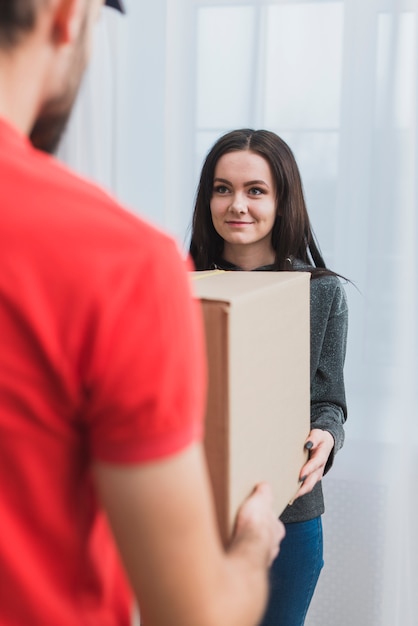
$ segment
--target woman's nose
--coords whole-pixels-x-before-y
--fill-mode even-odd
[[[245,197],[241,193],[237,193],[233,195],[232,201],[229,209],[238,213],[246,213],[248,209],[247,210],[247,205]]]

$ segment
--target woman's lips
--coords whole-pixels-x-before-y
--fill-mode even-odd
[[[236,227],[252,225],[254,222],[233,221],[227,221],[226,224],[230,226],[236,226]]]

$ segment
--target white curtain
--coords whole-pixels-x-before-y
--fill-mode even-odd
[[[349,415],[346,443],[324,484],[327,510],[324,518],[326,563],[307,621],[308,626],[417,626],[418,544],[415,522],[417,514],[418,450],[417,238],[418,108],[418,0],[215,0],[154,0],[149,3],[127,0],[128,16],[122,17],[106,9],[98,28],[95,54],[59,156],[72,166],[110,188],[130,208],[170,231],[185,247],[199,169],[205,153],[216,138],[225,131],[244,126],[273,129],[291,145],[300,167],[312,222],[328,265],[354,282],[347,286],[350,310],[350,327],[346,374]]]

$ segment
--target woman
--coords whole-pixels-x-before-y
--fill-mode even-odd
[[[228,133],[219,139],[208,153],[202,169],[193,216],[190,251],[197,270],[218,269],[233,271],[307,271],[311,273],[310,311],[311,315],[311,431],[305,445],[309,452],[309,459],[300,472],[301,487],[294,502],[286,508],[281,517],[286,529],[279,556],[272,565],[270,598],[262,626],[302,626],[323,564],[321,515],[324,511],[321,479],[331,466],[336,452],[342,447],[344,439],[343,425],[347,416],[343,372],[347,331],[347,308],[345,292],[337,274],[328,269],[315,242],[305,203],[300,175],[294,156],[285,142],[274,133],[263,130],[242,129]]]

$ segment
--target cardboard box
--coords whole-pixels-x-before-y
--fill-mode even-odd
[[[310,381],[309,274],[297,272],[214,272],[192,272],[192,286],[196,297],[201,300],[205,324],[209,375],[209,382],[206,424],[205,447],[221,535],[225,543],[230,535],[237,508],[258,481],[268,481],[273,488],[275,509],[279,515],[298,490],[300,470],[307,458],[303,446],[310,429]]]

